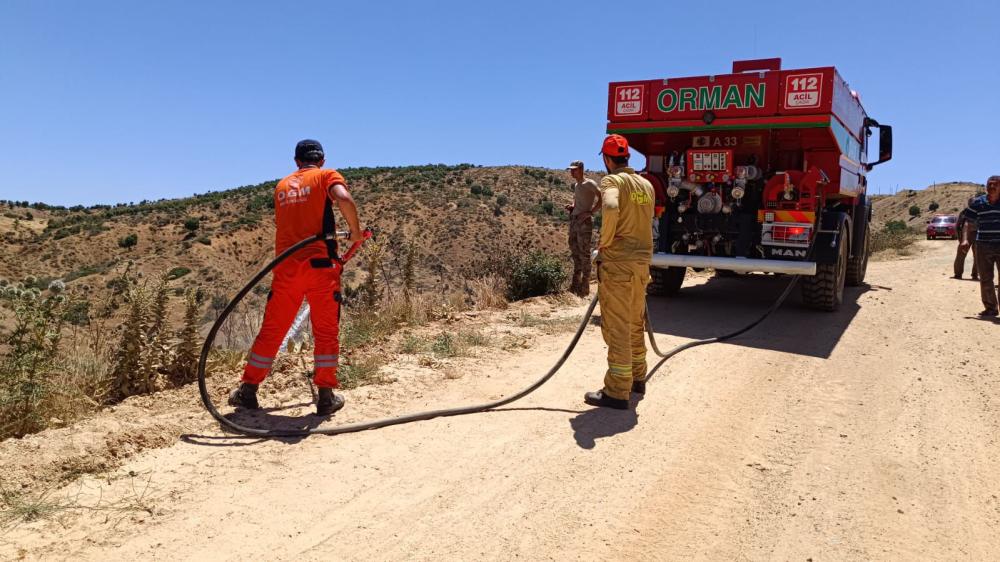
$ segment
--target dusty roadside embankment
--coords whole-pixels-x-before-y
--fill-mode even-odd
[[[920,241],[913,256],[871,264],[868,287],[848,289],[848,301],[838,313],[821,314],[800,308],[797,297],[766,323],[742,339],[681,353],[654,376],[646,396],[628,412],[589,409],[580,401],[583,392],[599,386],[605,349],[596,326],[589,329],[563,371],[536,393],[507,409],[480,415],[442,419],[338,437],[283,441],[243,440],[224,436],[197,411],[187,425],[197,436],[135,455],[104,478],[83,477],[71,486],[77,501],[133,502],[148,509],[119,513],[80,511],[16,526],[1,535],[0,558],[99,560],[110,558],[235,560],[253,556],[277,560],[372,559],[747,559],[752,560],[993,559],[1000,550],[1000,379],[995,350],[1000,324],[973,318],[980,307],[975,283],[948,279],[954,244]],[[562,349],[567,335],[536,335],[529,350],[488,353],[463,365],[459,378],[422,377],[416,363],[396,384],[357,391],[348,415],[376,415],[481,401],[519,389],[546,369]],[[651,302],[662,347],[734,328],[760,313],[783,288],[783,278],[751,276],[747,278],[698,280],[677,299]]]

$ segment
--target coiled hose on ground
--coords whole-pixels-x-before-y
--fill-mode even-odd
[[[580,340],[598,303],[597,295],[592,299],[569,344],[556,362],[543,376],[521,391],[496,401],[481,404],[422,412],[371,421],[353,423],[329,428],[295,429],[264,429],[245,426],[234,421],[221,414],[212,402],[206,383],[206,369],[209,354],[219,329],[234,309],[257,284],[279,264],[303,247],[318,241],[324,240],[325,236],[320,234],[301,241],[286,250],[272,260],[244,286],[222,312],[208,333],[200,355],[197,374],[200,394],[203,404],[212,416],[225,428],[244,435],[264,437],[303,437],[311,435],[335,435],[373,429],[442,417],[455,416],[488,411],[514,402],[532,393],[553,377],[566,361]],[[798,280],[798,276],[793,276],[786,288],[775,302],[762,316],[740,329],[724,335],[685,343],[663,353],[657,346],[647,307],[645,323],[648,338],[655,354],[661,358],[650,372],[650,377],[670,358],[683,351],[697,346],[724,341],[738,336],[757,326],[777,310],[788,296]],[[360,246],[360,242],[355,244],[342,260],[346,262]]]

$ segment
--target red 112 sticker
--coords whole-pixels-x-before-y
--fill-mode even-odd
[[[822,83],[823,77],[822,73],[812,73],[808,74],[802,74],[790,75],[786,77],[785,92],[785,107],[789,109],[810,108],[817,108],[820,106],[822,90]]]
[[[627,86],[619,86],[616,88],[615,101],[615,116],[639,115],[642,111],[643,95],[643,88],[639,85],[629,85]]]

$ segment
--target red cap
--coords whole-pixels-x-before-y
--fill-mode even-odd
[[[629,149],[627,140],[623,136],[616,134],[611,134],[604,139],[601,153],[610,156],[629,156]]]

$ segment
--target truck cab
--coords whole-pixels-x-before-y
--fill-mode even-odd
[[[867,116],[858,96],[832,66],[782,71],[780,58],[733,62],[731,74],[616,82],[609,85],[608,132],[626,136],[630,146],[646,157],[645,177],[653,184],[657,197],[650,293],[673,295],[680,289],[687,267],[739,272],[759,271],[802,275],[803,300],[815,309],[834,310],[843,302],[843,286],[863,283],[869,255],[871,205],[866,196],[866,172],[892,158],[892,129]],[[879,132],[878,158],[871,163],[867,153],[873,131]]]

